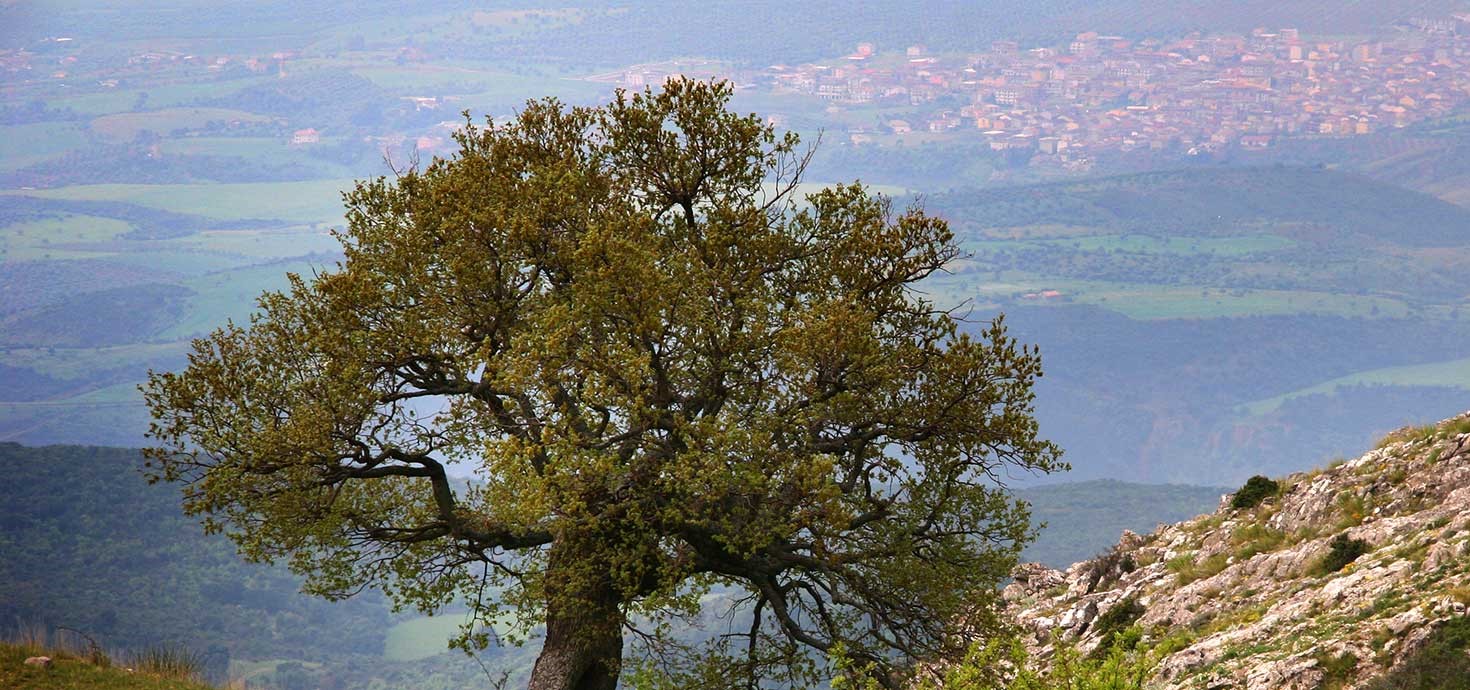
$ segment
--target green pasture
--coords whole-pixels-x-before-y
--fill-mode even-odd
[[[961,237],[961,242],[978,244],[984,242],[1013,240],[1011,241],[1064,240],[1104,234],[1108,231],[1092,226],[1086,226],[1059,224],[1040,224],[1027,226],[1009,227],[990,227]]]
[[[1452,387],[1470,391],[1470,358],[1425,364],[1389,367],[1363,371],[1330,380],[1316,385],[1247,404],[1243,408],[1248,414],[1256,416],[1272,412],[1291,399],[1317,394],[1331,394],[1344,387],[1369,385]]]
[[[1284,250],[1296,245],[1292,240],[1275,235],[1260,234],[1220,237],[1182,237],[1133,234],[1113,234],[1083,236],[1066,238],[968,241],[965,247],[977,251],[1033,248],[1066,249],[1088,252],[1118,252],[1152,254],[1238,256]],[[1048,227],[1043,233],[1055,232]]]
[[[333,253],[340,251],[340,245],[325,231],[301,227],[276,231],[210,231],[173,240],[135,244],[111,240],[133,228],[129,223],[116,219],[76,214],[64,214],[57,217],[13,223],[0,229],[0,261],[15,261],[57,259],[104,259],[114,263],[163,272],[167,275],[197,276],[229,270],[263,262],[324,252]]]
[[[142,396],[137,383],[128,382],[111,385],[83,393],[70,399],[70,401],[78,404],[101,403],[142,403]]]
[[[61,216],[13,223],[0,228],[0,261],[19,261],[53,259],[76,259],[105,257],[109,253],[89,248],[71,246],[82,243],[106,242],[133,228],[129,223],[117,219],[75,214],[65,214]]]
[[[474,115],[493,114],[503,114],[509,109],[518,109],[526,100],[553,97],[572,104],[602,102],[612,92],[609,86],[577,79],[528,75],[508,74],[486,84],[485,88],[463,94],[457,94],[457,100],[450,103],[455,114],[462,110],[469,110]]]
[[[314,177],[325,179],[339,179],[351,176],[354,172],[343,165],[311,155],[310,149],[292,146],[285,137],[188,137],[165,139],[159,146],[164,156],[208,156],[240,159],[270,166],[300,166],[308,169]],[[322,137],[320,146],[328,146],[342,142],[342,137]]]
[[[251,86],[269,82],[275,76],[255,76],[251,77],[217,81],[195,81],[141,86],[133,88],[117,88],[74,95],[47,98],[48,105],[59,108],[69,108],[81,114],[96,116],[133,111],[141,93],[146,95],[145,108],[165,108],[192,105],[200,101],[222,97]]]
[[[43,122],[27,124],[0,126],[0,171],[14,171],[47,159],[83,145],[87,140],[87,135],[82,125],[72,122]]]
[[[35,444],[36,440],[49,443],[75,439],[77,429],[89,429],[94,431],[89,435],[96,444],[134,447],[143,444],[149,418],[148,410],[141,400],[111,401],[84,400],[80,396],[56,401],[30,402],[0,402],[0,442],[13,441],[24,438]]]
[[[244,687],[254,687],[254,683],[272,680],[279,665],[289,663],[300,663],[303,668],[317,670],[322,668],[323,664],[317,662],[303,661],[295,659],[277,659],[251,660],[231,659],[228,668],[228,674],[230,678],[235,679]]]
[[[270,117],[240,110],[198,107],[179,107],[147,111],[116,113],[101,116],[91,121],[90,129],[97,134],[115,140],[129,141],[142,131],[149,131],[165,136],[176,130],[183,129],[187,130],[204,128],[209,122],[270,122]]]
[[[960,272],[964,264],[950,266],[954,273],[935,275],[922,286],[939,306],[954,306],[964,303],[993,303],[1043,306],[1050,304],[1080,303],[1096,305],[1138,320],[1186,318],[1218,318],[1302,314],[1314,314],[1368,318],[1404,317],[1416,312],[1409,304],[1392,298],[1307,291],[1219,288],[1122,283],[1060,279],[1040,274],[1004,272],[998,277],[987,271]],[[1059,295],[1052,298],[1039,297],[1039,292],[1057,290]]]
[[[321,253],[336,253],[341,251],[341,244],[325,230],[313,230],[304,226],[278,230],[229,230],[205,231],[172,241],[170,245],[193,250],[219,252],[265,260],[278,259]]]
[[[465,615],[451,615],[424,616],[400,622],[389,629],[386,636],[383,655],[386,660],[397,662],[413,661],[437,655],[446,652],[448,641],[459,634],[461,625],[465,622]]]
[[[154,248],[141,251],[119,252],[105,257],[109,262],[159,271],[165,274],[188,276],[201,276],[259,263],[259,261],[250,257],[197,250],[193,251],[178,251]]]
[[[223,325],[229,320],[242,324],[248,322],[249,316],[257,310],[256,300],[263,291],[285,289],[289,284],[286,276],[289,271],[309,277],[313,269],[322,267],[304,261],[293,261],[246,267],[187,279],[182,284],[196,292],[188,301],[188,307],[183,318],[171,328],[160,334],[161,339],[181,339],[205,334]]]
[[[1182,318],[1219,318],[1300,314],[1318,314],[1349,317],[1406,317],[1412,310],[1403,302],[1389,298],[1304,291],[1234,289],[1162,286],[1121,286],[1081,292],[1074,296],[1074,301],[1098,305],[1139,320]]]
[[[181,358],[189,350],[187,341],[164,343],[148,343],[96,348],[15,348],[7,350],[3,353],[4,360],[8,365],[29,369],[52,378],[68,381],[93,377],[99,371],[122,369],[142,369],[158,362]]]
[[[461,613],[418,617],[402,621],[389,628],[385,640],[383,658],[389,661],[398,662],[414,661],[444,653],[448,650],[448,641],[460,634],[462,625],[467,621],[468,615]],[[514,625],[497,623],[493,626],[497,635],[503,637],[515,632]]]
[[[205,155],[238,157],[247,159],[274,162],[284,162],[283,159],[300,154],[299,150],[293,149],[284,137],[201,137],[170,138],[159,144],[164,155]]]
[[[45,198],[70,200],[123,201],[158,209],[225,220],[274,219],[303,224],[316,223],[341,224],[344,215],[340,192],[352,187],[353,179],[337,179],[266,183],[149,185],[145,184],[114,184],[80,185],[51,189],[26,191],[29,195]]]

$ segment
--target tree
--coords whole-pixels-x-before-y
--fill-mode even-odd
[[[913,208],[895,216],[889,201],[852,184],[795,198],[804,161],[795,135],[778,136],[758,118],[729,112],[730,86],[675,79],[657,93],[622,94],[603,108],[567,108],[552,100],[530,102],[512,122],[465,127],[456,157],[357,185],[346,196],[345,259],[337,268],[264,295],[248,326],[231,324],[195,342],[186,371],[151,375],[144,394],[153,414],[151,459],[158,477],[186,483],[185,507],[231,535],[251,559],[287,558],[316,594],[340,598],[372,585],[425,612],[467,598],[475,619],[456,643],[469,649],[489,643],[489,624],[545,625],[532,690],[614,688],[623,672],[625,632],[638,676],[689,686],[703,677],[720,686],[814,676],[834,644],[893,684],[911,660],[963,653],[958,627],[993,628],[987,605],[1029,533],[1025,506],[1009,497],[1001,480],[1011,471],[1049,472],[1061,467],[1056,447],[1038,437],[1032,406],[1039,354],[1009,337],[1000,318],[973,329],[923,298],[916,285],[960,256],[945,222]],[[669,623],[698,615],[709,593],[723,593],[741,629],[698,644],[676,640]]]

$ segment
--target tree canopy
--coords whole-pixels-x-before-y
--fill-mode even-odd
[[[622,675],[681,687],[749,685],[819,677],[833,651],[871,666],[884,684],[897,684],[915,660],[963,653],[962,632],[995,630],[989,604],[1030,531],[1025,507],[1004,489],[1008,473],[1060,469],[1056,447],[1038,437],[1031,387],[1041,372],[1038,353],[1009,337],[1001,320],[971,325],[926,300],[916,285],[960,256],[946,223],[848,184],[798,196],[805,156],[796,137],[730,111],[728,84],[673,79],[658,92],[622,93],[603,107],[567,107],[553,100],[530,102],[513,120],[464,128],[455,157],[356,185],[347,195],[342,264],[263,296],[249,325],[231,324],[195,342],[187,370],[152,374],[144,394],[153,414],[151,458],[161,478],[185,483],[185,507],[232,536],[249,558],[287,559],[317,593],[333,598],[380,586],[402,604],[430,611],[465,598],[474,612],[459,645],[486,645],[491,623],[530,632],[543,646],[529,683],[532,689],[614,688]],[[699,615],[713,592],[724,602],[719,634],[697,643],[675,637],[670,624]]]

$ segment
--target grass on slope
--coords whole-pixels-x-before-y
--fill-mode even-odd
[[[94,690],[102,687],[111,690],[211,690],[211,686],[196,681],[164,677],[145,673],[133,672],[118,667],[102,668],[70,656],[53,656],[53,666],[49,669],[24,665],[24,660],[31,656],[57,653],[32,647],[0,642],[0,687],[12,690]]]

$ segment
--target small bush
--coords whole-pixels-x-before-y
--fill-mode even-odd
[[[1280,485],[1275,481],[1260,475],[1256,475],[1247,480],[1244,486],[1236,492],[1231,503],[1233,509],[1247,509],[1256,507],[1269,498],[1276,495],[1280,490]]]
[[[1128,597],[1116,603],[1093,622],[1092,629],[1100,635],[1099,643],[1090,656],[1095,659],[1105,656],[1120,641],[1122,633],[1139,620],[1146,611],[1145,607],[1133,597]],[[1136,638],[1132,641],[1136,646]]]
[[[1458,586],[1450,589],[1448,593],[1455,601],[1463,605],[1470,606],[1470,586]]]
[[[1314,574],[1323,575],[1338,572],[1370,550],[1367,542],[1361,539],[1350,538],[1345,534],[1339,534],[1329,544],[1330,551],[1319,561],[1314,569]]]
[[[1234,555],[1237,561],[1245,561],[1257,554],[1275,551],[1285,543],[1286,535],[1282,531],[1259,524],[1248,524],[1237,528],[1232,534],[1232,545],[1236,547]]]
[[[1029,658],[1023,645],[1016,639],[992,639],[983,644],[976,643],[962,662],[950,668],[939,682],[921,682],[917,687],[924,690],[1054,690],[1061,688],[1084,690],[1142,690],[1150,673],[1159,660],[1181,647],[1168,638],[1152,649],[1127,651],[1121,648],[1113,648],[1100,658],[1084,658],[1072,645],[1056,640],[1055,652],[1042,668],[1037,659]]]
[[[1371,499],[1349,492],[1345,492],[1338,496],[1337,505],[1340,515],[1335,524],[1336,529],[1344,529],[1359,525],[1367,515],[1371,514],[1373,503]]]
[[[1170,559],[1165,567],[1178,575],[1178,586],[1183,586],[1198,580],[1210,577],[1224,570],[1227,565],[1228,557],[1222,553],[1213,555],[1203,561],[1195,562],[1195,553],[1189,553]]]
[[[1091,592],[1111,587],[1124,575],[1135,571],[1138,566],[1132,554],[1122,551],[1116,545],[1095,557],[1087,576],[1089,580],[1087,591]]]
[[[1323,677],[1318,690],[1337,690],[1347,685],[1354,677],[1359,661],[1351,652],[1345,651],[1335,657],[1325,653],[1319,653],[1316,658],[1319,666],[1323,671]]]
[[[1460,617],[1451,620],[1433,632],[1426,640],[1423,646],[1375,682],[1367,686],[1368,690],[1470,690],[1470,656],[1466,652],[1470,647],[1470,617]]]

